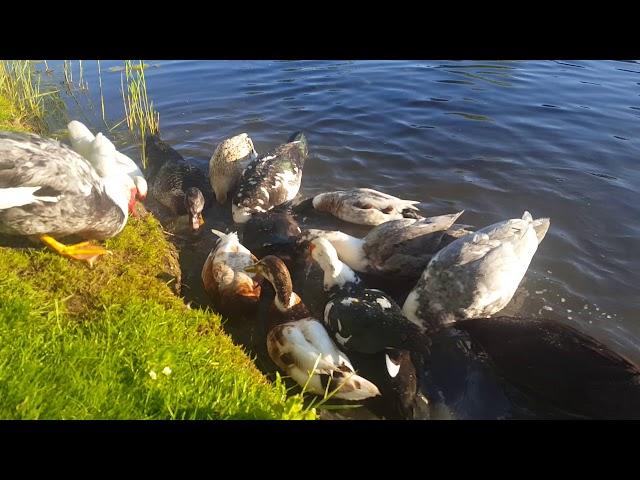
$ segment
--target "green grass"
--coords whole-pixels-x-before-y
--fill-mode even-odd
[[[0,94],[0,130],[14,131],[21,132],[26,132],[31,130],[22,122],[21,122],[15,109],[8,98]]]
[[[301,395],[289,396],[282,381],[270,382],[257,370],[250,357],[222,331],[220,316],[211,312],[189,309],[173,291],[179,272],[173,246],[165,239],[158,221],[150,215],[132,220],[120,235],[105,242],[114,255],[101,258],[93,269],[40,248],[0,248],[0,419],[276,419],[315,418],[315,409],[305,409]]]

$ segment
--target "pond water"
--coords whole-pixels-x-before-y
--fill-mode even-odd
[[[149,96],[159,113],[162,138],[205,171],[216,144],[224,138],[247,131],[260,154],[284,142],[294,130],[305,131],[311,153],[303,171],[302,196],[340,188],[371,187],[403,198],[419,200],[424,215],[435,215],[465,210],[460,222],[480,227],[530,211],[534,217],[551,217],[551,227],[513,301],[503,313],[551,317],[590,334],[635,362],[640,362],[639,278],[640,210],[640,62],[609,61],[149,61],[145,72]],[[90,90],[66,98],[69,116],[87,123],[95,130],[105,131],[101,118],[96,62],[84,61],[84,75]],[[200,269],[215,239],[200,238],[183,249],[184,296],[196,303],[206,303],[200,284]],[[111,126],[123,119],[119,61],[102,61],[101,66],[107,121]],[[207,212],[207,226],[227,231],[232,227],[230,206],[215,206]],[[137,146],[121,126],[111,134],[126,153],[137,154]],[[63,62],[48,62],[58,76]],[[74,81],[80,74],[75,65]]]

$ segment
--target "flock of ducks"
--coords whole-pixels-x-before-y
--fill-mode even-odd
[[[230,316],[239,311],[261,316],[266,329],[266,348],[274,364],[309,393],[351,401],[385,401],[393,406],[389,418],[428,418],[429,400],[419,388],[434,336],[445,330],[473,331],[502,375],[528,389],[517,376],[537,379],[533,393],[547,392],[545,399],[579,417],[595,414],[638,417],[640,401],[640,370],[595,340],[557,322],[541,319],[495,317],[512,299],[551,223],[548,218],[534,219],[529,212],[476,230],[458,222],[463,212],[424,218],[414,200],[405,200],[368,188],[328,192],[296,202],[309,149],[305,134],[298,132],[270,153],[259,154],[246,132],[220,142],[209,161],[209,177],[156,135],[145,138],[149,167],[145,175],[101,133],[94,135],[77,120],[68,125],[71,147],[36,135],[0,132],[0,233],[36,239],[63,255],[92,264],[108,251],[92,242],[119,234],[136,202],[149,194],[173,215],[188,215],[191,229],[198,232],[204,222],[202,213],[215,199],[222,205],[229,201],[237,232],[212,231],[218,239],[202,267],[202,283],[216,309]],[[338,231],[300,228],[292,215],[317,215],[372,227],[363,239]],[[587,404],[600,397],[588,389],[609,387],[615,392],[612,408],[589,405],[590,410],[557,394],[554,378],[563,378],[563,387],[583,396]],[[54,238],[74,235],[88,240],[75,245],[64,245]],[[610,376],[591,385],[588,371],[608,371]],[[555,364],[527,356],[526,348],[544,352]],[[562,375],[562,369],[568,365],[584,374]],[[370,286],[394,285],[388,293]],[[519,349],[508,349],[519,340]]]

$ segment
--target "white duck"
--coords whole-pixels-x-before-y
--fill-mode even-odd
[[[549,218],[533,219],[530,213],[525,211],[521,219],[512,219],[496,223],[453,241],[434,256],[404,303],[403,311],[407,318],[419,325],[438,329],[441,325],[463,319],[490,316],[501,310],[509,303],[526,272],[539,244],[543,239],[550,225]]]
[[[336,390],[335,398],[358,401],[381,394],[378,388],[372,383],[357,374],[347,355],[340,351],[330,337],[322,323],[311,316],[298,295],[293,292],[290,275],[287,268],[279,258],[274,256],[266,256],[259,262],[244,270],[259,274],[272,284],[276,294],[273,302],[267,338],[267,350],[274,363],[301,386],[307,385],[307,391],[321,396]]]
[[[260,294],[260,285],[254,280],[255,274],[245,272],[244,268],[255,264],[258,260],[251,252],[240,243],[236,232],[225,234],[216,230],[210,230],[220,238],[216,245],[211,251],[204,264],[201,275],[205,289],[213,298],[218,309],[230,310],[242,304],[254,304],[258,301]]]
[[[351,223],[363,225],[378,225],[391,220],[406,218],[419,219],[423,217],[417,213],[418,209],[414,206],[420,201],[405,200],[368,188],[356,188],[351,190],[341,191],[335,191],[319,194],[296,205],[294,211],[300,212],[311,206],[317,211],[329,213],[340,219]]]
[[[375,227],[362,239],[351,236],[340,231],[330,231],[311,229],[304,231],[299,238],[299,242],[319,237],[327,239],[337,251],[340,260],[357,272],[370,273],[390,277],[416,281],[434,254],[454,238],[468,233],[468,231],[453,224],[462,215],[463,211],[457,213],[418,219],[404,218],[383,223]]]
[[[72,149],[87,159],[89,159],[91,149],[91,145],[95,137],[85,125],[77,120],[73,120],[67,125]],[[137,164],[129,157],[116,150],[116,155],[115,159],[122,171],[131,177],[137,188],[137,196],[138,200],[143,201],[146,199],[148,188],[145,178]],[[98,169],[98,174],[103,174]]]
[[[223,140],[216,148],[209,162],[209,178],[218,203],[222,204],[226,201],[227,197],[237,186],[242,175],[243,169],[258,156],[251,139],[246,133],[242,133],[233,137]]]
[[[134,206],[136,189],[131,179],[120,171],[115,162],[115,148],[100,133],[96,136],[88,152],[92,164],[97,165],[104,175],[99,175],[89,162],[69,148],[52,139],[46,139],[33,134],[0,132],[0,233],[29,237],[41,241],[61,255],[93,264],[99,256],[110,252],[102,247],[85,242],[74,245],[64,245],[53,238],[76,235],[92,240],[113,237],[123,229],[128,219],[128,211]]]

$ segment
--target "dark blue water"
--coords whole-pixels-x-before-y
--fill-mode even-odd
[[[530,211],[535,216],[551,216],[551,228],[538,251],[519,290],[505,314],[544,315],[579,327],[636,361],[640,361],[640,256],[640,63],[611,61],[433,61],[147,61],[151,66],[145,71],[150,97],[160,114],[161,135],[183,154],[206,167],[217,141],[247,131],[261,154],[285,141],[288,135],[299,128],[308,134],[311,156],[304,169],[302,193],[306,195],[344,187],[372,187],[404,198],[421,200],[424,214],[433,215],[466,209],[462,222],[480,227]],[[84,61],[84,75],[90,91],[66,98],[70,115],[105,131],[100,112],[96,62]],[[108,71],[122,62],[101,62],[107,119],[111,127],[123,118],[120,72]],[[137,148],[121,125],[112,133],[126,152],[137,153]],[[196,284],[199,280],[203,251],[184,278]],[[49,62],[58,75],[62,63]],[[78,66],[74,61],[74,82],[79,77]]]

